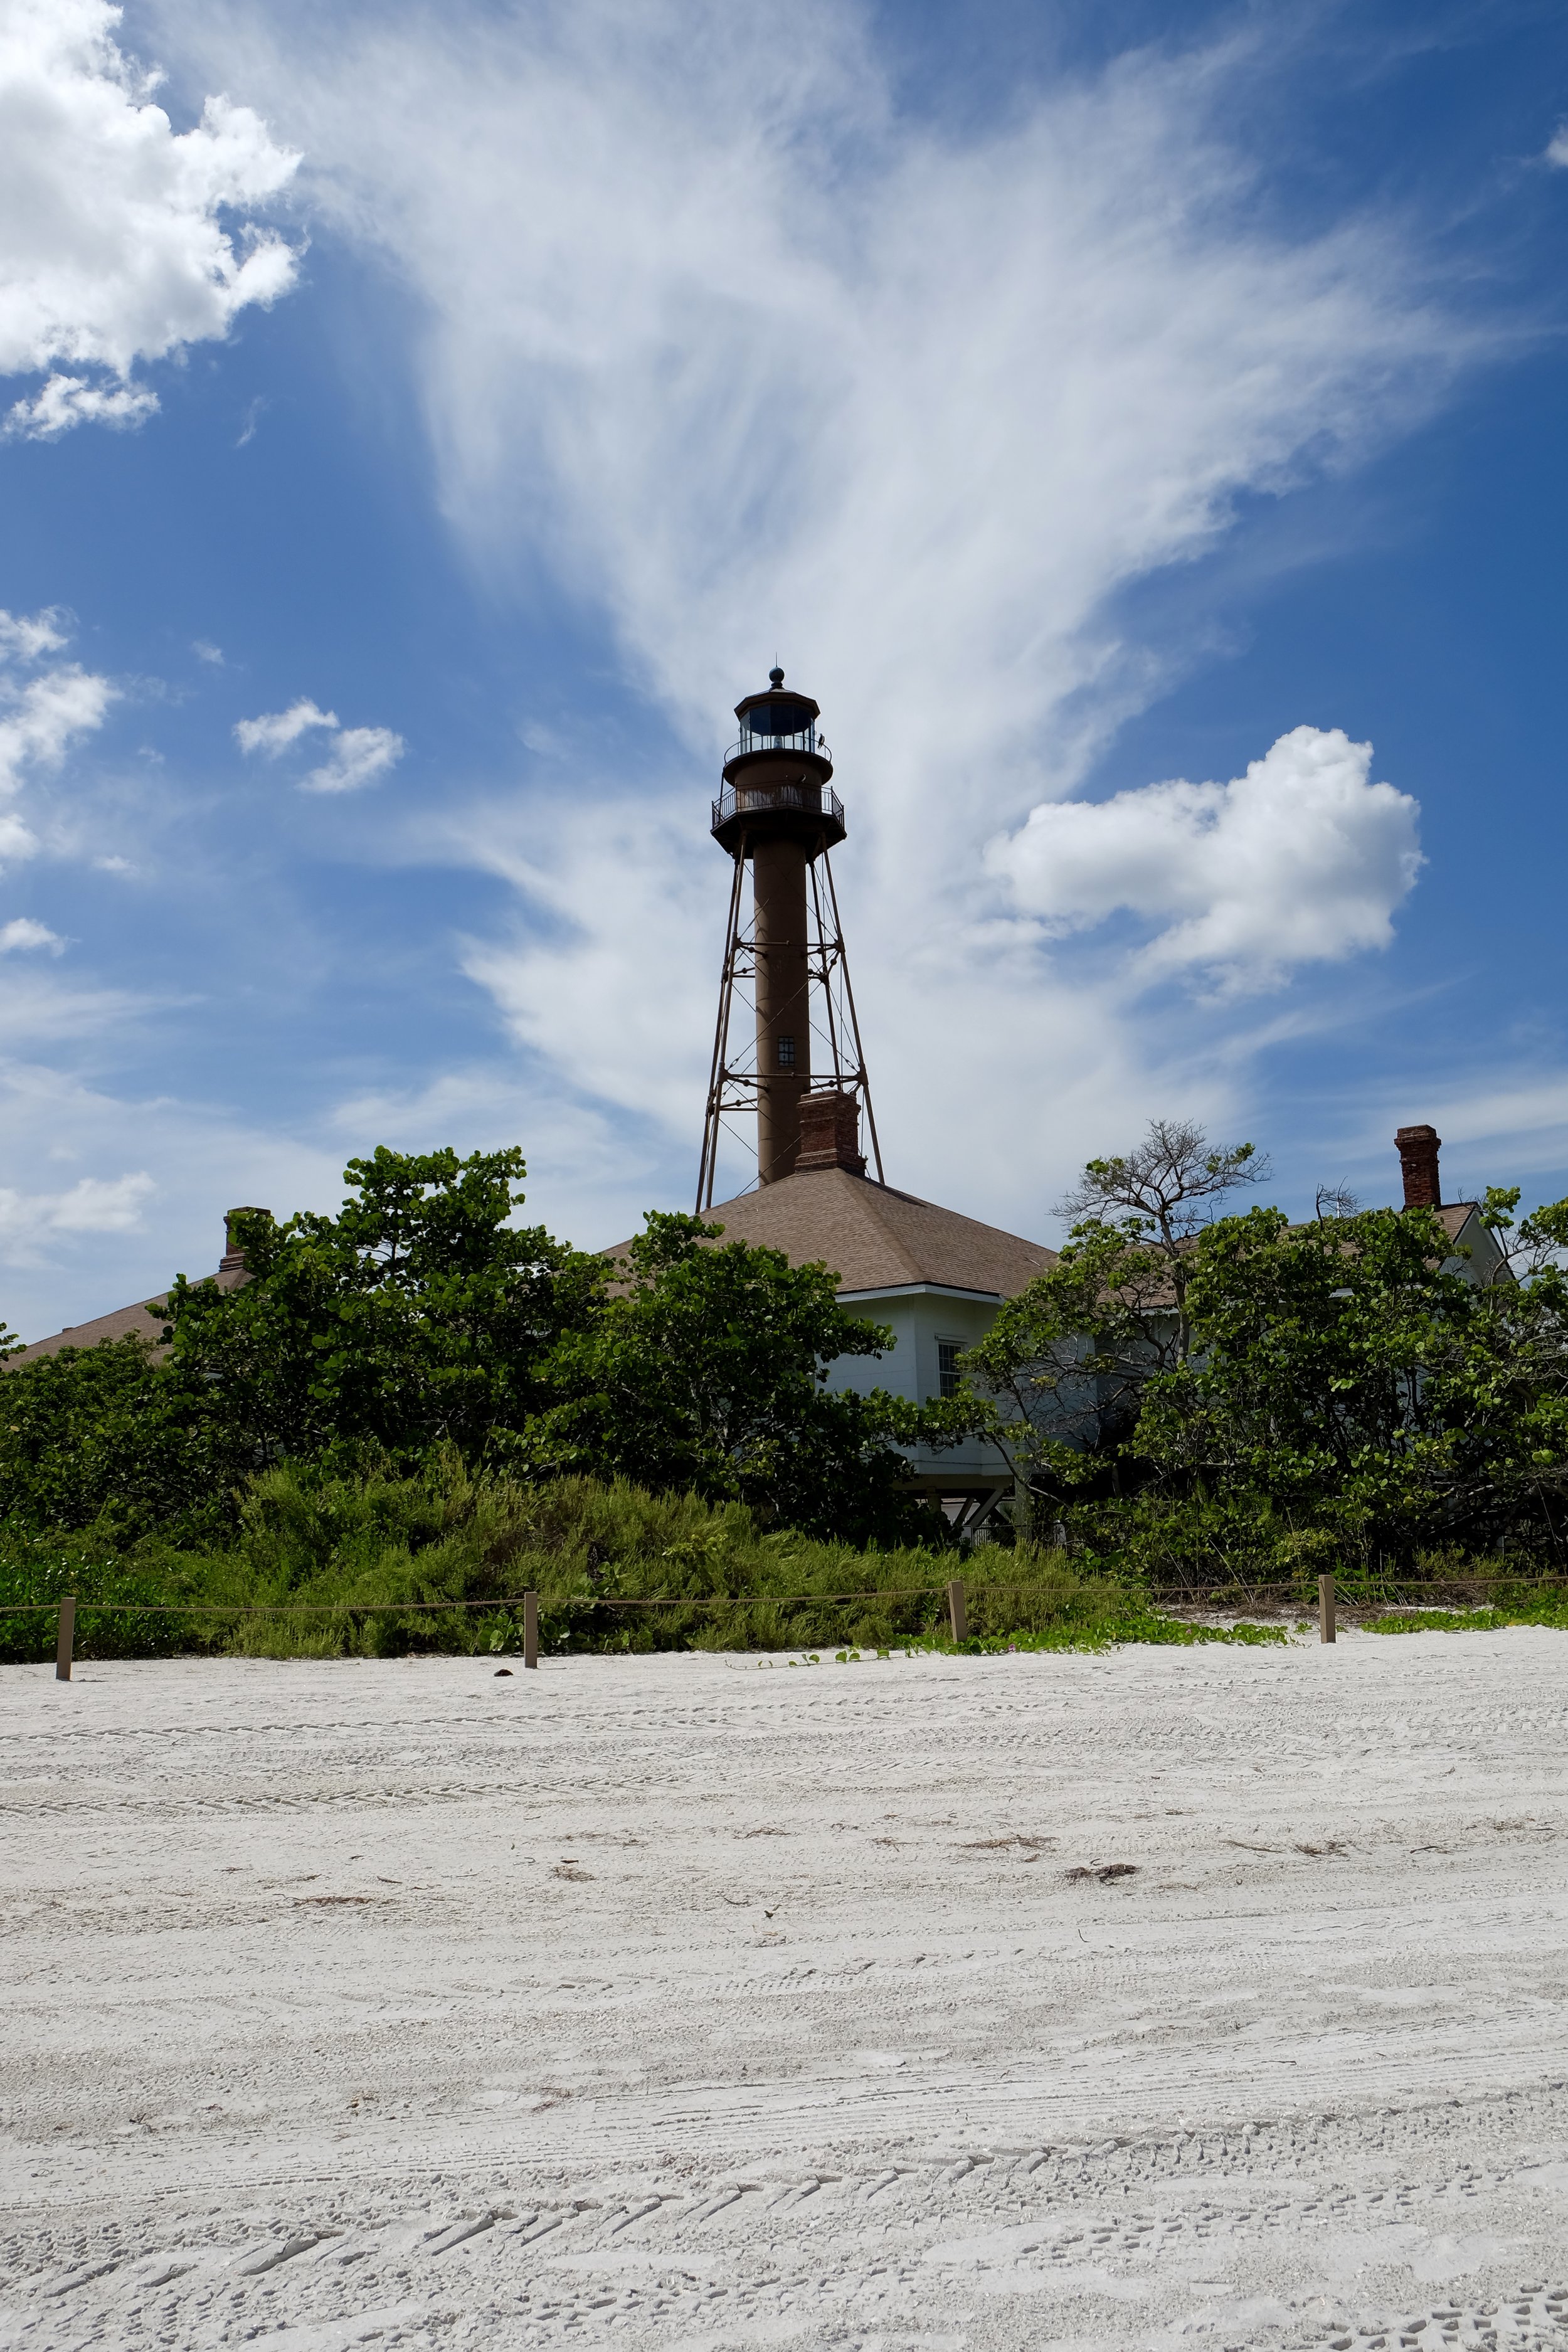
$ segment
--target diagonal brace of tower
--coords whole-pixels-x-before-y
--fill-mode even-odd
[[[758,1183],[766,1185],[793,1173],[800,1149],[802,1099],[816,1087],[862,1102],[879,1181],[885,1181],[829,855],[847,834],[842,803],[831,786],[833,761],[817,727],[820,708],[812,698],[784,690],[784,672],[774,667],[767,692],[745,698],[735,709],[741,735],[725,758],[721,796],[712,805],[712,835],[733,859],[733,872],[697,1199],[699,1213],[711,1204],[721,1136],[731,1114],[755,1114]],[[744,878],[752,868],[752,904],[748,919]]]

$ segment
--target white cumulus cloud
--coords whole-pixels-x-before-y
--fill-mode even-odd
[[[0,1187],[0,1252],[9,1262],[25,1264],[54,1234],[123,1234],[138,1228],[146,1204],[158,1190],[153,1178],[143,1171],[108,1180],[85,1177],[61,1193],[26,1193],[9,1187]]]
[[[17,918],[0,927],[0,954],[45,949],[57,955],[63,951],[64,943],[58,935],[43,924],[32,919]]]
[[[1301,725],[1282,737],[1240,777],[1226,782],[1162,782],[1097,803],[1064,802],[1037,806],[1019,833],[993,848],[993,866],[1010,881],[1019,905],[1063,930],[1087,928],[1122,909],[1160,927],[1136,961],[1141,975],[1151,979],[1184,969],[1207,975],[1231,990],[1277,983],[1295,966],[1385,947],[1392,938],[1392,914],[1412,887],[1422,862],[1417,841],[1418,804],[1412,797],[1370,779],[1371,744],[1352,742],[1343,731]]]
[[[160,407],[156,394],[145,386],[98,383],[58,373],[51,375],[35,397],[15,402],[0,428],[6,438],[53,439],[77,424],[93,422],[126,429],[144,423]]]
[[[1559,124],[1545,152],[1545,158],[1548,163],[1558,167],[1568,168],[1568,120]]]
[[[56,1196],[49,1207],[49,1223],[56,1231],[128,1231],[139,1223],[144,1202],[157,1191],[153,1179],[142,1171],[110,1180],[82,1178],[64,1194]]]
[[[312,700],[301,698],[283,712],[237,721],[234,731],[241,749],[247,753],[259,751],[270,758],[278,756],[307,732],[318,729],[334,730],[340,725],[335,713],[321,710]]]
[[[113,38],[123,12],[105,0],[8,0],[0,22],[0,374],[48,372],[42,390],[11,407],[5,432],[48,438],[82,421],[134,425],[157,407],[155,394],[131,379],[137,362],[164,358],[194,341],[223,337],[240,309],[274,300],[293,282],[297,257],[282,237],[246,218],[232,234],[222,215],[249,215],[285,188],[300,159],[276,144],[257,113],[221,96],[208,98],[199,125],[179,133],[152,97],[159,77],[140,71]]]
[[[30,617],[0,611],[0,661],[32,662],[47,653],[62,650],[68,641],[68,616],[58,608],[50,607]]]
[[[70,663],[19,686],[0,677],[0,790],[15,789],[26,766],[58,767],[73,741],[100,727],[115,691],[108,680]]]
[[[0,802],[16,799],[30,772],[58,769],[72,746],[101,727],[116,691],[110,680],[71,662],[38,668],[46,656],[66,646],[65,615],[53,607],[28,618],[0,611]],[[33,856],[38,845],[34,833],[16,809],[0,806],[0,862]]]
[[[319,793],[339,793],[355,791],[381,778],[402,756],[406,745],[398,734],[383,727],[345,729],[337,737],[328,760],[302,779],[300,789]]]
[[[391,770],[406,748],[403,737],[382,726],[342,729],[335,712],[322,710],[312,701],[302,698],[284,712],[237,721],[234,732],[242,751],[276,758],[308,733],[323,730],[334,736],[327,759],[300,780],[300,789],[312,793],[344,793],[363,788]]]

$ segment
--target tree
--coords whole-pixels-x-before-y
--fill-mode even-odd
[[[994,1405],[988,1431],[1015,1471],[1015,1525],[1026,1533],[1030,1486],[1042,1475],[1068,1488],[1101,1477],[1125,1455],[1149,1382],[1188,1360],[1192,1338],[1187,1299],[1194,1245],[1218,1200],[1268,1173],[1251,1144],[1213,1149],[1201,1129],[1186,1121],[1153,1120],[1143,1140],[1127,1155],[1092,1161],[1059,1206],[1078,1218],[1057,1265],[1005,1304],[983,1341],[964,1356],[963,1368]]]
[[[1490,1189],[1480,1210],[1504,1262],[1484,1283],[1455,1269],[1452,1242],[1428,1209],[1361,1211],[1342,1186],[1321,1188],[1314,1221],[1297,1227],[1275,1208],[1213,1217],[1214,1204],[1260,1171],[1251,1150],[1212,1150],[1198,1129],[1157,1121],[1136,1154],[1091,1163],[1067,1204],[1083,1214],[1057,1265],[1005,1306],[966,1364],[994,1405],[993,1433],[1024,1481],[1123,1497],[1123,1535],[1173,1558],[1222,1522],[1229,1543],[1252,1526],[1259,1550],[1319,1540],[1368,1559],[1407,1561],[1425,1549],[1490,1549],[1506,1539],[1562,1556],[1568,1507],[1568,1202],[1515,1222],[1519,1191]]]
[[[520,1152],[405,1155],[381,1149],[344,1171],[350,1196],[337,1218],[305,1213],[280,1223],[257,1211],[237,1221],[250,1279],[235,1290],[177,1276],[164,1308],[150,1311],[146,1339],[59,1353],[5,1374],[5,1428],[0,1431],[0,1501],[35,1523],[79,1527],[109,1511],[130,1535],[157,1527],[194,1538],[210,1536],[233,1518],[236,1493],[257,1469],[282,1458],[352,1467],[363,1459],[408,1467],[445,1443],[476,1461],[499,1430],[521,1431],[546,1397],[537,1367],[564,1328],[591,1316],[603,1294],[607,1269],[538,1229],[512,1225],[524,1169]]]
[[[344,1170],[350,1196],[336,1219],[304,1212],[280,1225],[258,1211],[240,1219],[238,1234],[250,1279],[234,1291],[178,1278],[165,1311],[169,1381],[191,1396],[208,1390],[254,1465],[274,1457],[322,1458],[367,1447],[393,1462],[416,1459],[443,1442],[477,1459],[496,1429],[520,1430],[544,1398],[537,1368],[562,1331],[591,1315],[603,1291],[607,1268],[536,1228],[512,1225],[525,1165],[516,1148],[459,1160],[452,1150],[409,1156],[383,1148]]]
[[[1211,1227],[1194,1254],[1188,1293],[1198,1351],[1151,1385],[1139,1431],[1139,1447],[1164,1471],[1200,1475],[1210,1491],[1243,1486],[1300,1516],[1329,1507],[1348,1522],[1389,1530],[1441,1473],[1442,1430],[1430,1410],[1432,1367],[1450,1360],[1469,1318],[1473,1294],[1461,1276],[1443,1271],[1450,1244],[1432,1212],[1383,1210],[1293,1227],[1278,1209],[1258,1209]]]
[[[541,1371],[556,1400],[530,1423],[521,1452],[533,1469],[624,1476],[653,1489],[690,1489],[709,1499],[742,1498],[768,1523],[853,1541],[896,1540],[918,1531],[924,1516],[900,1445],[950,1442],[973,1421],[967,1405],[915,1406],[879,1390],[868,1396],[826,1387],[828,1367],[843,1357],[875,1357],[892,1343],[892,1334],[839,1308],[837,1276],[821,1264],[795,1265],[778,1250],[721,1241],[723,1227],[687,1215],[650,1213],[614,1293],[590,1320],[562,1334]]]
[[[1176,1365],[1179,1329],[1166,1261],[1130,1221],[1120,1225],[1090,1222],[1075,1228],[1057,1264],[1002,1307],[984,1339],[962,1358],[963,1370],[993,1405],[987,1430],[1023,1487],[1044,1475],[1055,1486],[1080,1486],[1103,1475],[1136,1427],[1143,1393],[1155,1375]]]
[[[85,1349],[64,1349],[0,1375],[0,1517],[37,1528],[73,1529],[110,1516],[113,1533],[134,1536],[229,1483],[223,1447],[213,1448],[212,1417],[205,1398],[189,1400],[190,1411],[178,1408],[157,1379],[151,1325],[147,1333]]]
[[[1506,1273],[1498,1279],[1536,1286],[1540,1297],[1559,1298],[1559,1286],[1568,1267],[1568,1201],[1540,1206],[1517,1224],[1512,1213],[1521,1196],[1521,1187],[1488,1187],[1479,1208],[1481,1218],[1500,1253]]]
[[[1293,1528],[1321,1526],[1368,1559],[1402,1560],[1439,1545],[1486,1550],[1509,1535],[1559,1550],[1568,1482],[1568,1295],[1559,1260],[1568,1232],[1568,1202],[1526,1218],[1510,1246],[1521,1274],[1478,1285],[1452,1268],[1452,1244],[1430,1209],[1377,1210],[1293,1228],[1277,1209],[1219,1221],[1201,1236],[1193,1254],[1188,1295],[1194,1345],[1188,1359],[1149,1383],[1134,1443],[1169,1483],[1258,1498]],[[1506,1239],[1518,1193],[1491,1192],[1482,1215]]]
[[[1186,1299],[1192,1244],[1213,1216],[1214,1204],[1238,1188],[1262,1181],[1269,1172],[1268,1159],[1258,1157],[1252,1143],[1214,1150],[1201,1128],[1188,1121],[1153,1119],[1143,1140],[1126,1155],[1088,1163],[1081,1178],[1060,1203],[1060,1213],[1085,1221],[1074,1233],[1110,1225],[1131,1240],[1135,1238],[1163,1263],[1176,1319],[1175,1344],[1177,1360],[1184,1362],[1191,1349]]]

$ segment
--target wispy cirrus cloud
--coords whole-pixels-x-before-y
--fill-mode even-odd
[[[0,375],[50,372],[40,390],[14,403],[0,430],[8,436],[48,440],[84,422],[135,426],[158,408],[157,394],[132,375],[138,362],[164,358],[195,341],[222,337],[241,309],[275,300],[294,280],[297,255],[277,233],[257,224],[256,212],[286,188],[300,158],[277,146],[256,113],[220,96],[208,99],[199,124],[179,134],[152,98],[161,77],[138,67],[115,41],[122,10],[101,0],[10,0],[0,33]]]
[[[1193,850],[1205,829],[1237,851],[1244,793],[1191,805],[1135,794],[1115,822],[1183,845],[1184,897],[1149,909],[1116,970],[1028,895],[1030,814],[1070,799],[1121,723],[1209,648],[1204,612],[1135,624],[1127,591],[1220,549],[1257,507],[1356,464],[1427,415],[1491,348],[1463,292],[1428,266],[1415,211],[1291,212],[1251,135],[1259,88],[1292,61],[1264,32],[1183,49],[1173,41],[1015,89],[1005,110],[921,114],[879,16],[840,0],[803,0],[786,47],[762,19],[713,0],[522,0],[512,9],[399,0],[372,13],[153,0],[189,72],[241,91],[307,160],[300,187],[320,235],[393,274],[405,296],[361,346],[366,369],[406,371],[423,409],[437,499],[472,567],[498,598],[543,572],[605,641],[595,656],[647,717],[633,774],[566,723],[567,756],[430,812],[414,845],[510,875],[517,915],[460,951],[548,1082],[690,1138],[699,1118],[726,880],[703,807],[732,701],[778,656],[824,706],[851,824],[838,875],[894,1172],[1030,1224],[1071,1163],[1154,1103],[1225,1119],[1247,1086],[1247,1056],[1296,1003],[1247,1027],[1249,991],[1311,988],[1334,956],[1376,954],[1398,912],[1387,832],[1354,823],[1308,923],[1255,952],[1231,868]],[[1010,1148],[976,1166],[967,1121],[932,1116],[932,1071],[963,1071],[966,1097],[1005,1107]],[[1162,953],[1225,1003],[1129,1003]],[[1307,714],[1275,712],[1258,751]],[[1407,802],[1423,779],[1394,773],[1387,790]],[[647,1004],[647,970],[658,968],[662,1020]]]
[[[1131,977],[1086,974],[1025,887],[1049,832],[1027,822],[1070,793],[1120,722],[1162,688],[1193,648],[1130,633],[1121,592],[1221,543],[1243,506],[1346,467],[1430,410],[1482,339],[1423,291],[1422,261],[1404,230],[1367,215],[1291,234],[1258,201],[1267,167],[1238,142],[1257,46],[1148,51],[1021,96],[1006,116],[953,131],[900,111],[891,62],[857,9],[807,4],[785,51],[764,25],[706,0],[573,9],[544,3],[507,13],[393,8],[368,21],[289,16],[286,38],[232,7],[171,15],[310,152],[309,198],[338,235],[379,255],[418,298],[421,334],[410,348],[444,503],[479,566],[501,582],[519,544],[608,620],[626,676],[643,686],[684,749],[639,760],[636,787],[583,762],[530,796],[519,935],[470,943],[467,959],[520,1039],[601,1098],[693,1126],[724,892],[690,766],[716,762],[729,707],[775,654],[824,705],[851,819],[840,875],[888,1131],[910,1137],[922,1186],[975,1182],[964,1136],[929,1116],[928,1070],[964,1068],[976,1100],[1007,1099],[1022,1177],[994,1170],[993,1209],[1023,1218],[1030,1193],[1150,1093],[1224,1117],[1237,1079],[1214,1021],[1155,1028],[1121,1009]],[[1279,931],[1267,958],[1241,935],[1237,884],[1221,860],[1186,856],[1182,903],[1154,915],[1172,968],[1224,970],[1233,996],[1389,937],[1388,838],[1352,824],[1319,896],[1345,911]],[[1093,838],[1217,834],[1239,857],[1247,784],[1215,805],[1135,795]],[[501,866],[510,821],[499,801],[440,820],[462,854]],[[638,982],[653,956],[679,1019],[646,1034]],[[496,238],[497,213],[529,223],[526,236]]]

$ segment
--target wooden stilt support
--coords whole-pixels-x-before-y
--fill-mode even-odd
[[[1026,1476],[1016,1474],[1013,1493],[1013,1527],[1015,1544],[1018,1549],[1026,1551],[1032,1549],[1035,1538],[1034,1500],[1031,1486]]]
[[[1336,1607],[1335,1580],[1332,1574],[1323,1574],[1319,1580],[1320,1616],[1320,1639],[1322,1643],[1333,1643],[1336,1640]]]
[[[536,1669],[538,1664],[538,1597],[536,1590],[527,1590],[523,1597],[523,1662],[525,1668]]]
[[[70,1681],[72,1674],[76,1600],[74,1594],[61,1597],[58,1606],[57,1642],[56,1679],[61,1681]]]
[[[954,1580],[948,1582],[947,1592],[952,1637],[955,1644],[963,1642],[966,1637],[966,1617],[964,1590],[962,1580]]]

